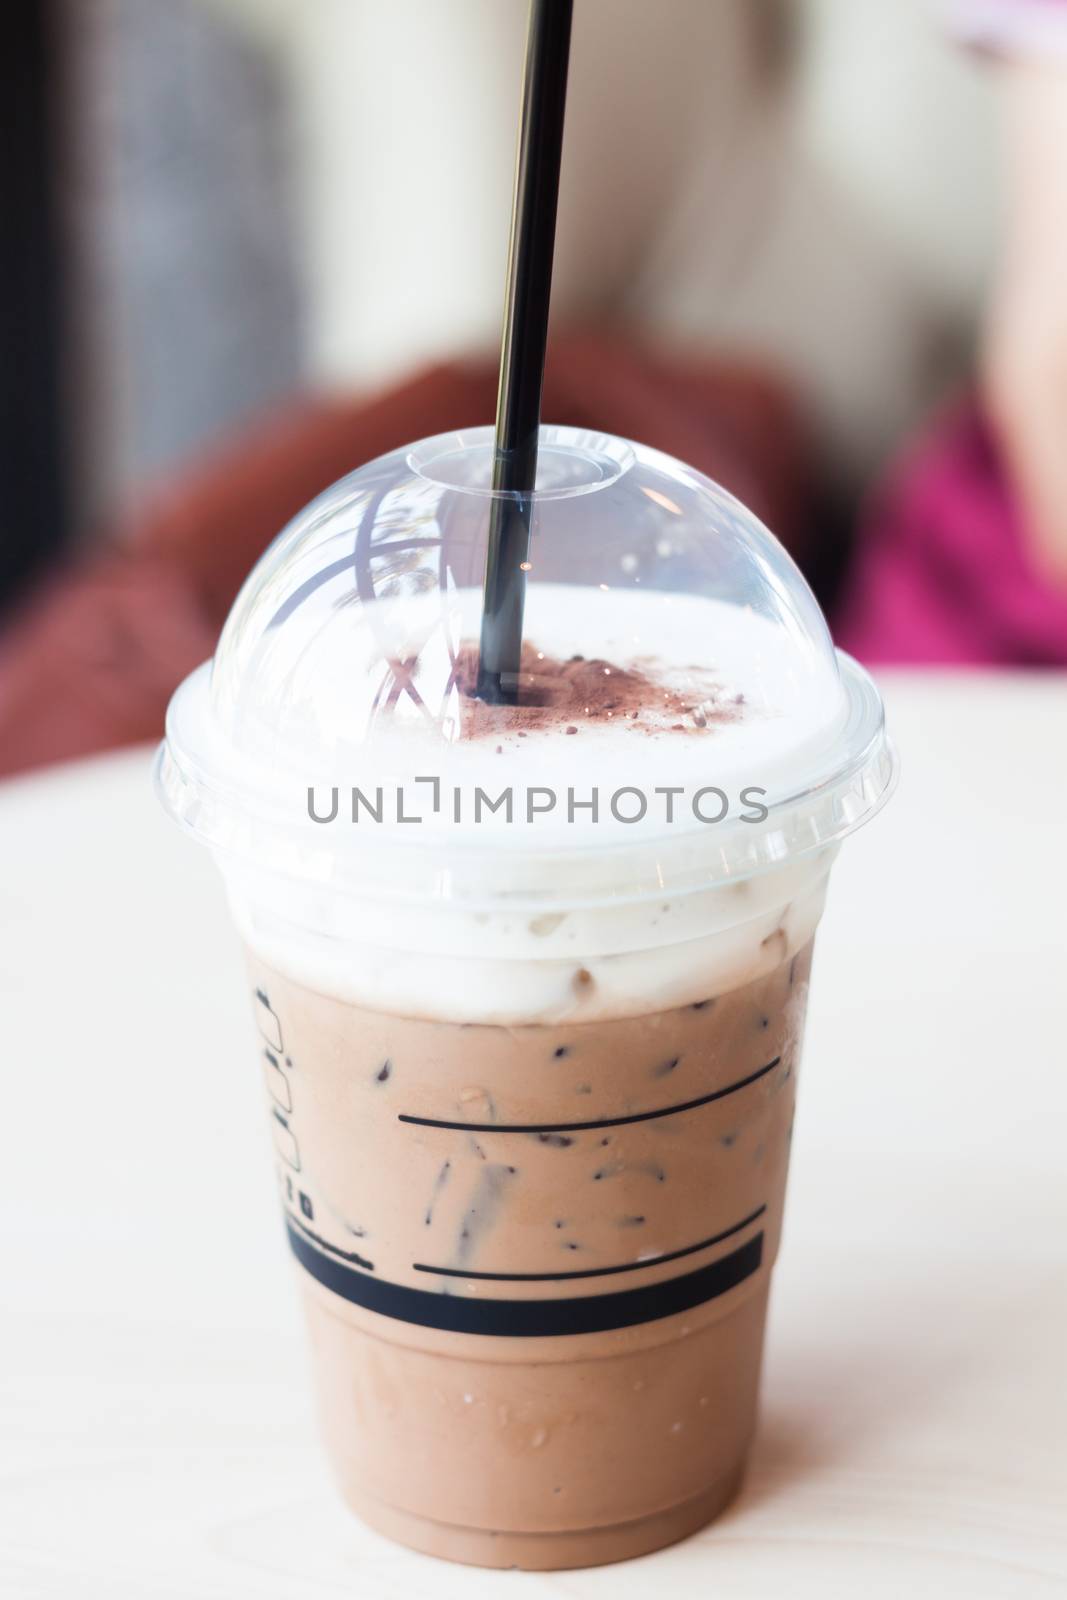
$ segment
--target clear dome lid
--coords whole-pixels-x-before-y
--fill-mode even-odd
[[[541,429],[536,493],[526,501],[523,649],[513,704],[491,704],[477,694],[483,582],[494,503],[492,429],[446,434],[381,457],[339,481],[296,517],[261,557],[236,599],[214,656],[174,694],[159,764],[159,788],[172,815],[218,852],[318,883],[408,897],[632,897],[748,876],[835,842],[874,813],[891,789],[894,767],[878,694],[866,672],[834,648],[816,599],[782,546],[733,496],[672,457],[615,437],[561,427]]]

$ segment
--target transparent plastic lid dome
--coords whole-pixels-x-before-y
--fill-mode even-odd
[[[213,658],[184,682],[171,703],[159,767],[159,787],[170,812],[217,853],[332,885],[415,897],[509,892],[535,899],[552,896],[546,860],[576,866],[589,895],[639,895],[742,878],[835,842],[875,812],[890,790],[894,765],[877,692],[865,672],[834,648],[816,600],[783,547],[736,499],[698,472],[659,452],[615,437],[561,427],[541,430],[537,488],[528,505],[523,649],[514,704],[494,705],[477,696],[486,549],[493,510],[491,428],[431,438],[362,466],[311,502],[266,550],[237,597]]]

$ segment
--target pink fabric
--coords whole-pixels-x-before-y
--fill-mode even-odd
[[[1067,590],[1050,587],[1032,568],[1022,534],[1019,509],[999,465],[991,435],[970,403],[948,413],[892,470],[861,519],[852,579],[834,631],[839,645],[869,663],[1020,666],[1067,666]]]

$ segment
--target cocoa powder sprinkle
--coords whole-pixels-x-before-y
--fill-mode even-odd
[[[527,641],[522,648],[516,704],[494,705],[477,698],[478,648],[473,641],[461,645],[455,659],[453,678],[459,693],[460,738],[471,741],[562,728],[566,735],[578,735],[582,723],[593,725],[620,718],[641,724],[635,732],[648,733],[667,730],[688,735],[705,734],[711,727],[736,722],[743,714],[741,697],[726,696],[710,669],[688,669],[693,683],[677,688],[670,683],[668,669],[654,658],[643,657],[626,668],[602,659],[574,655],[567,659],[550,657]]]

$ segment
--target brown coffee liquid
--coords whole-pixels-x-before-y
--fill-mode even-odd
[[[288,1231],[304,1288],[324,1431],[346,1500],[373,1526],[423,1551],[490,1566],[562,1567],[616,1560],[664,1545],[699,1527],[724,1506],[738,1486],[753,1429],[769,1274],[777,1253],[812,945],[760,979],[692,1005],[626,1019],[512,1027],[417,1020],[374,1011],[308,990],[250,959]]]

